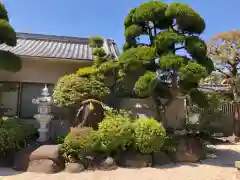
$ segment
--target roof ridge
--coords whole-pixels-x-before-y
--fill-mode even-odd
[[[18,32],[17,35],[17,39],[18,39],[16,47],[10,47],[6,45],[0,46],[0,50],[7,50],[12,52],[20,56],[38,57],[49,58],[65,59],[84,60],[93,60],[92,52],[92,48],[90,47],[89,42],[90,38],[86,38],[66,36],[50,35],[30,33]],[[113,39],[104,39],[105,44],[104,49],[109,55],[115,59],[119,56],[117,46]]]
[[[17,38],[20,39],[30,39],[39,40],[54,41],[65,42],[74,43],[89,44],[89,38],[68,36],[52,35],[42,34],[32,33],[28,33],[18,32],[17,34]]]
[[[74,43],[89,44],[90,37],[83,37],[71,36],[53,35],[47,34],[33,33],[21,32],[17,32],[17,38],[20,39],[26,39],[43,40],[65,42]],[[111,39],[107,38],[103,38],[109,43],[111,43],[115,44],[115,41]]]

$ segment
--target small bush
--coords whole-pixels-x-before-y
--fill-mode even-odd
[[[66,136],[64,135],[60,136],[58,136],[56,140],[56,144],[63,144],[64,142],[64,140]]]
[[[27,124],[22,120],[18,118],[14,117],[10,118],[6,117],[3,117],[0,121],[0,153],[3,154],[4,154],[19,150],[20,148],[24,147],[29,139],[34,138],[37,132],[33,125]]]
[[[89,146],[91,142],[90,141],[94,131],[91,127],[84,127],[80,128],[73,128],[71,131],[66,137],[64,141],[64,143],[71,143],[73,147],[74,146],[78,146],[76,147],[83,149],[87,149]]]
[[[66,162],[78,162],[83,160],[82,153],[88,151],[90,147],[93,134],[94,134],[94,130],[92,128],[88,127],[85,127],[81,128],[75,128],[71,130],[71,131],[66,137],[63,144],[61,144],[60,149],[60,151]]]
[[[119,114],[113,111],[108,111],[110,112],[107,112],[105,117],[101,123],[99,123],[99,128],[95,135],[93,139],[93,148],[95,151],[99,151],[108,154],[116,153],[118,151],[125,151],[132,143],[132,126],[130,117],[125,113],[119,113]]]
[[[163,146],[166,135],[166,132],[163,126],[155,120],[154,119],[150,119],[144,118],[146,119],[139,119],[133,124],[134,136],[134,146],[136,150],[141,152],[142,153],[151,153],[157,151],[159,151],[162,147]]]

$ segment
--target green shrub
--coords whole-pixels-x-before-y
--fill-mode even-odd
[[[142,153],[151,153],[157,151],[159,151],[162,147],[163,146],[166,135],[166,132],[163,126],[155,120],[153,119],[143,118],[145,119],[139,119],[133,124],[134,138],[134,146],[136,150],[141,152]]]
[[[64,141],[64,143],[69,143],[73,146],[77,146],[79,148],[84,149],[89,147],[91,139],[92,136],[94,131],[93,128],[89,127],[83,127],[81,128],[73,128],[69,134],[66,137]]]
[[[131,111],[127,111],[123,109],[118,110],[112,109],[114,108],[108,108],[110,109],[106,110],[104,114],[105,114],[105,117],[110,118],[115,118],[117,116],[121,116],[126,118],[124,119],[128,119],[130,122],[133,116]]]
[[[60,136],[58,136],[56,140],[56,144],[63,144],[66,136],[64,135]]]
[[[99,151],[108,154],[116,153],[118,151],[125,151],[132,143],[132,125],[131,120],[127,113],[117,113],[114,111],[108,111],[105,116],[105,117],[101,123],[99,123],[99,128],[95,135],[94,134],[93,143],[93,148],[95,151]]]
[[[9,118],[7,117],[3,117],[0,121],[1,125],[0,126],[0,152],[1,154],[5,154],[10,152],[18,150],[26,145],[26,141],[31,138],[34,138],[37,132],[33,125],[27,124],[22,120],[18,118],[14,117]]]
[[[83,160],[82,153],[88,151],[90,147],[93,134],[94,134],[94,130],[92,128],[88,127],[84,127],[82,128],[73,128],[69,134],[68,134],[64,140],[64,142],[60,147],[60,151],[66,162],[78,162]]]
[[[93,78],[88,78],[78,77],[78,76],[74,74],[69,74],[71,75],[66,75],[60,78],[54,89],[53,94],[53,98],[55,102],[56,105],[60,107],[64,106],[68,106],[76,104],[84,100],[89,99],[95,99],[100,100],[104,97],[109,93],[109,89],[101,82]]]

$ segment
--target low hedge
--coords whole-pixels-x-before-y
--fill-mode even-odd
[[[35,126],[26,123],[22,120],[16,117],[10,117],[12,118],[6,117],[2,117],[0,120],[0,154],[6,154],[11,152],[16,151],[25,146],[26,146],[28,140],[29,140],[36,137],[37,131],[34,127]]]

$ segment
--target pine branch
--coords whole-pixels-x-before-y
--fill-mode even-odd
[[[184,46],[180,46],[182,47],[175,48],[175,51],[186,48]]]
[[[228,78],[232,78],[230,77],[232,76],[224,72],[220,69],[218,68],[219,69],[215,69],[224,75]]]

